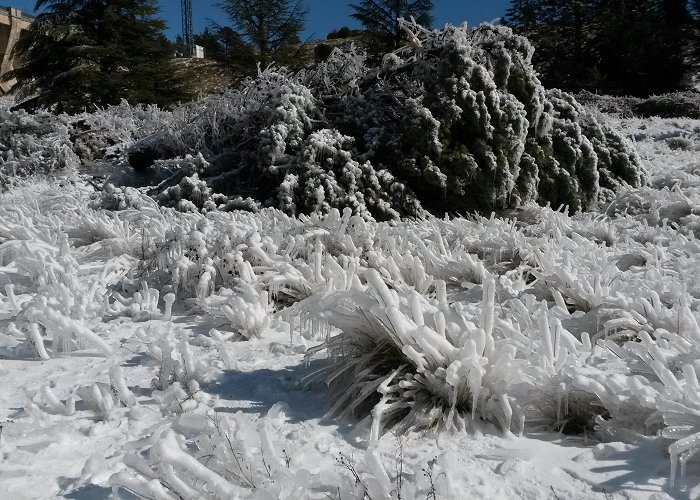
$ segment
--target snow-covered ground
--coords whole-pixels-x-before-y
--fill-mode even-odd
[[[372,223],[335,212],[325,218],[289,218],[279,212],[184,214],[161,208],[132,191],[131,209],[114,212],[97,209],[94,190],[80,180],[32,181],[0,197],[0,498],[268,498],[700,498],[700,465],[690,456],[700,443],[700,395],[696,373],[700,355],[700,120],[609,120],[635,143],[651,174],[651,187],[625,191],[603,212],[573,216],[531,205],[505,217]]]

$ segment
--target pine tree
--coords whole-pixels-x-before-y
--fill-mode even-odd
[[[273,61],[283,59],[291,46],[299,43],[299,33],[303,30],[306,13],[302,0],[226,0],[218,5],[227,13],[237,32],[245,43],[256,52],[261,62],[266,65]]]
[[[506,24],[513,28],[516,32],[527,36],[537,49],[533,60],[546,87],[557,87],[573,91],[590,88],[596,85],[598,77],[597,69],[598,57],[592,31],[596,0],[570,0],[566,1],[548,0],[513,0],[506,14]]]
[[[176,74],[171,59],[174,48],[163,36],[164,23],[153,17],[157,12],[155,0],[37,0],[36,9],[45,9],[37,17],[28,32],[16,45],[17,55],[22,64],[6,78],[17,78],[19,96],[24,99],[19,106],[27,109],[48,108],[60,112],[76,112],[96,106],[105,106],[119,103],[123,98],[132,103],[148,103],[167,107],[191,97],[188,86]]]
[[[609,93],[645,96],[673,91],[683,87],[684,80],[690,68],[687,59],[683,14],[684,6],[679,12],[680,2],[645,0],[609,0],[604,2],[598,14],[597,41],[601,55],[600,69],[603,77],[600,88]]]
[[[689,26],[687,31],[689,43],[688,45],[689,55],[689,59],[693,67],[697,72],[700,68],[700,0],[691,0],[690,5],[689,14],[691,18]]]
[[[429,28],[433,20],[432,15],[433,2],[429,0],[364,0],[357,4],[350,4],[354,11],[352,17],[358,20],[380,46],[380,48],[393,50],[399,48],[403,40],[404,33],[399,24],[398,18],[408,19],[412,17],[420,24]]]
[[[206,28],[201,34],[195,35],[194,40],[196,44],[204,48],[205,58],[213,60],[217,62],[224,68],[238,74],[241,69],[249,69],[255,67],[255,55],[251,47],[245,43],[239,34],[232,27],[215,25],[211,27]]]
[[[570,91],[586,90],[620,94],[646,95],[671,91],[681,88],[690,68],[688,60],[689,28],[691,22],[686,0],[512,0],[505,21],[518,33],[527,36],[536,48],[533,60],[545,86],[561,88]]]

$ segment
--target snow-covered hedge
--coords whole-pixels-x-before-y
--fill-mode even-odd
[[[123,101],[120,105],[72,116],[66,115],[55,115],[45,111],[30,114],[23,110],[10,111],[12,101],[6,97],[0,103],[0,190],[4,190],[25,178],[35,176],[74,174],[82,167],[92,168],[96,165],[119,165],[126,147],[137,139],[154,133],[168,126],[173,120],[173,113],[160,110],[154,106],[132,106]]]
[[[19,179],[31,175],[49,174],[57,170],[66,169],[72,170],[78,166],[79,160],[74,152],[68,137],[69,133],[66,121],[47,112],[32,115],[23,111],[11,112],[0,105],[0,190],[6,189]]]
[[[293,214],[349,207],[356,213],[381,219],[420,214],[422,209],[436,213],[503,210],[534,200],[556,206],[567,205],[573,211],[591,209],[625,183],[637,187],[647,180],[639,158],[626,141],[565,93],[543,89],[531,64],[533,48],[526,39],[515,35],[507,28],[485,25],[475,29],[454,26],[432,31],[404,22],[412,44],[386,56],[380,68],[367,67],[361,52],[335,50],[323,64],[295,75],[271,67],[228,94],[192,104],[170,126],[134,145],[133,152],[163,159],[202,153],[212,165],[199,175],[215,193],[249,195],[268,206],[275,206]]]

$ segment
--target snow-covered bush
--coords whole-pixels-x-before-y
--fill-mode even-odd
[[[131,107],[126,103],[73,117],[0,110],[4,121],[0,131],[0,154],[4,183],[16,176],[98,164],[117,167],[110,180],[115,185],[150,185],[149,193],[163,204],[184,211],[207,211],[275,206],[291,214],[321,212],[348,207],[365,218],[390,219],[436,213],[504,210],[534,200],[541,204],[564,205],[574,212],[595,207],[624,185],[639,186],[647,181],[638,156],[624,139],[566,93],[544,90],[531,64],[533,49],[526,39],[513,34],[509,28],[484,25],[474,29],[452,26],[429,31],[411,22],[402,23],[412,43],[386,56],[379,68],[366,67],[365,56],[352,45],[335,49],[327,60],[297,74],[269,67],[221,96],[204,98],[170,112],[151,107]],[[138,172],[130,178],[122,171],[129,163]]]
[[[292,214],[303,213],[328,213],[332,208],[341,209],[348,207],[355,213],[366,218],[389,219],[397,218],[401,214],[420,213],[420,203],[398,182],[391,173],[385,170],[377,172],[368,161],[362,164],[354,160],[351,151],[352,139],[342,135],[336,130],[323,129],[312,133],[305,141],[299,156],[297,174],[291,173],[287,174],[279,189],[280,208]]]
[[[601,113],[612,115],[622,118],[631,118],[635,115],[634,110],[634,106],[640,102],[640,98],[625,96],[615,96],[600,94],[594,94],[588,91],[582,91],[575,94],[576,100],[580,103]]]
[[[375,164],[388,170],[413,190],[426,208],[441,211],[488,211],[517,206],[529,200],[567,206],[573,211],[594,207],[599,200],[599,188],[617,189],[621,182],[636,186],[646,182],[640,160],[624,139],[577,104],[573,97],[557,91],[546,92],[538,80],[531,63],[533,49],[526,39],[514,35],[508,28],[483,25],[478,28],[454,27],[430,31],[405,22],[405,27],[412,36],[412,45],[384,59],[385,67],[372,71],[358,84],[359,89],[347,99],[343,116],[338,122],[341,131],[356,138],[358,149]]]
[[[342,455],[326,461],[320,472],[310,472],[308,465],[289,455],[285,449],[294,446],[283,437],[274,435],[269,427],[280,409],[275,404],[265,416],[256,422],[241,412],[228,417],[213,413],[181,415],[174,425],[175,429],[158,431],[151,437],[145,450],[130,453],[123,458],[128,470],[111,475],[109,482],[116,490],[123,489],[144,498],[172,499],[187,498],[217,499],[242,498],[269,498],[293,500],[301,495],[305,498],[339,497],[344,499],[361,500],[368,498],[391,498],[403,494],[419,496],[435,492],[436,484],[413,477],[411,482],[400,476],[405,471],[397,471],[398,478],[389,471],[377,450],[371,446],[364,454],[363,460],[357,463]],[[456,494],[448,480],[436,478],[437,488],[447,495]],[[433,463],[430,469],[437,476],[444,468]]]
[[[67,116],[56,116],[46,112],[30,114],[25,111],[10,111],[0,106],[0,190],[6,190],[20,179],[33,175],[48,175],[59,170],[67,169],[72,172],[77,168],[80,162],[69,139],[70,128]]]
[[[531,64],[533,46],[507,28],[483,25],[473,30],[463,26],[431,31],[405,22],[412,44],[386,56],[379,68],[366,67],[364,55],[351,46],[344,51],[337,47],[325,62],[294,75],[283,69],[268,68],[224,95],[191,103],[163,118],[165,124],[155,132],[130,146],[129,158],[135,168],[170,168],[185,175],[175,175],[158,186],[160,202],[186,210],[220,210],[230,199],[250,197],[265,206],[276,206],[289,213],[327,213],[332,208],[350,207],[355,214],[382,219],[423,215],[422,209],[437,213],[503,210],[536,199],[540,204],[565,205],[572,211],[590,209],[624,185],[640,186],[647,181],[639,158],[624,139],[563,92],[544,90]],[[191,166],[182,159],[200,156],[195,178]]]
[[[648,97],[634,106],[634,111],[638,116],[647,117],[657,116],[668,118],[692,118],[696,119],[700,118],[700,93],[693,91],[687,91]]]
[[[235,292],[229,289],[223,288],[219,289],[216,295],[210,295],[200,301],[201,308],[212,317],[226,320],[232,330],[245,339],[258,336],[268,328],[270,320],[268,314],[268,295],[266,291],[259,292],[251,285],[247,283],[241,283]]]

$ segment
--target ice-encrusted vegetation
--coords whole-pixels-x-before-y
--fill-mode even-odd
[[[463,26],[430,31],[407,22],[403,23],[412,44],[386,56],[379,68],[366,65],[364,55],[354,47],[335,49],[326,62],[295,74],[272,66],[221,96],[209,97],[169,112],[151,108],[132,108],[125,104],[85,115],[54,117],[2,111],[5,124],[0,129],[2,164],[0,183],[26,171],[49,170],[102,160],[122,168],[132,167],[144,173],[137,179],[112,175],[114,197],[125,182],[139,184],[162,204],[185,212],[276,207],[290,214],[328,213],[333,208],[380,220],[432,214],[502,211],[532,201],[556,207],[567,206],[572,212],[597,208],[600,202],[609,202],[620,187],[645,185],[647,177],[640,159],[627,141],[568,94],[543,88],[532,66],[533,46],[504,27],[485,25],[473,29]],[[35,140],[24,141],[25,134],[36,136]]]
[[[149,498],[228,497],[263,491],[277,499],[301,489],[360,498],[371,490],[389,498],[397,480],[373,451],[386,432],[475,433],[496,431],[520,434],[537,428],[595,439],[634,442],[644,435],[666,440],[671,459],[671,483],[696,466],[688,460],[700,449],[697,361],[700,357],[700,300],[698,220],[700,179],[692,169],[671,169],[651,175],[652,187],[677,179],[673,187],[626,188],[603,212],[572,215],[530,203],[501,217],[439,218],[388,223],[368,221],[351,209],[295,218],[276,210],[188,213],[160,207],[140,192],[131,190],[128,207],[96,208],[103,195],[79,180],[32,181],[4,193],[0,200],[0,262],[3,272],[3,366],[20,359],[43,363],[80,354],[105,357],[110,368],[96,378],[59,391],[43,384],[25,411],[58,419],[84,414],[101,421],[141,421],[145,407],[158,409],[160,430],[127,454],[110,483]],[[356,465],[361,480],[356,484],[349,468],[335,467],[326,475],[285,465],[284,438],[272,435],[265,425],[281,407],[261,419],[221,416],[211,389],[237,366],[235,341],[250,342],[276,330],[313,346],[307,354],[314,367],[295,382],[328,395],[327,417],[340,422],[366,421],[368,452]],[[146,357],[149,375],[134,373],[121,354],[125,347]],[[194,314],[205,332],[192,337],[176,324]],[[149,376],[151,389],[133,392],[131,382]],[[128,337],[116,332],[124,320],[135,325]],[[410,486],[418,495],[430,487],[418,482]]]
[[[293,76],[268,69],[247,90],[250,101],[235,93],[170,112],[123,105],[76,117],[8,112],[0,137],[0,367],[0,479],[12,495],[28,491],[28,477],[38,477],[35,496],[133,494],[145,498],[439,498],[528,496],[591,497],[598,482],[607,494],[638,487],[676,498],[697,498],[700,482],[695,456],[700,448],[700,169],[697,162],[700,124],[694,120],[620,119],[587,111],[566,94],[544,90],[516,72],[527,60],[528,45],[498,27],[425,32],[414,26],[414,48],[386,58],[384,71],[424,78],[425,98],[408,104],[403,119],[376,103],[398,81],[382,73],[369,77],[358,54],[337,52],[317,73]],[[352,132],[350,112],[373,109],[426,131],[450,92],[478,81],[485,89],[458,93],[473,106],[480,98],[494,129],[478,143],[489,154],[474,157],[482,177],[492,156],[504,180],[479,191],[497,212],[461,217],[431,215],[407,171],[413,169],[451,189],[473,189],[485,179],[473,178],[458,188],[452,161],[475,147],[448,136],[474,120],[456,112],[453,130],[436,129],[437,142],[399,142],[391,126]],[[317,89],[346,89],[350,81],[358,84],[343,106],[328,98],[348,128],[318,127]],[[463,64],[471,78],[444,90],[431,72],[437,57]],[[224,190],[236,172],[245,184],[265,170],[273,201],[241,189]],[[505,151],[512,140],[523,146],[518,168]],[[107,166],[116,171],[105,185],[91,174]],[[382,213],[422,217],[376,221]],[[124,162],[155,162],[136,173]],[[246,148],[234,142],[252,129]],[[530,178],[520,177],[529,154]],[[419,158],[426,163],[410,166],[403,160]],[[540,125],[552,134],[530,135]],[[626,482],[614,478],[615,471],[632,477]],[[513,118],[499,134],[495,124]]]

